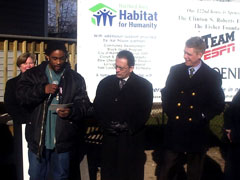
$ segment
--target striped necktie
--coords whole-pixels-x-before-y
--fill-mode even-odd
[[[119,86],[121,90],[124,85],[125,85],[126,81],[122,79],[119,80]]]
[[[192,78],[194,74],[195,69],[192,67],[189,69],[189,77]]]

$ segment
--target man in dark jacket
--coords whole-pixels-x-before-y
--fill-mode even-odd
[[[66,62],[68,54],[64,43],[54,41],[47,44],[47,48],[45,51],[47,61],[42,62],[42,64],[24,73],[18,83],[17,90],[17,97],[21,103],[31,114],[30,120],[26,124],[26,138],[28,143],[29,153],[29,174],[31,180],[43,180],[45,179],[49,169],[53,169],[51,173],[53,179],[68,179],[69,177],[70,152],[75,144],[80,124],[85,116],[90,103],[86,90],[84,78],[76,72],[71,69],[69,63]],[[48,167],[51,163],[51,168]]]
[[[205,51],[206,45],[202,39],[198,37],[193,37],[186,41],[186,45],[184,51],[184,55],[185,63],[173,66],[171,69],[167,79],[165,88],[162,89],[162,101],[163,111],[168,115],[168,120],[164,137],[164,144],[166,148],[165,154],[163,155],[164,159],[160,172],[160,180],[167,180],[177,175],[178,167],[182,167],[181,160],[186,154],[187,158],[187,176],[188,180],[200,180],[202,173],[204,157],[207,149],[207,136],[209,121],[216,115],[221,113],[224,108],[224,94],[221,86],[222,82],[220,74],[219,74],[204,63],[201,58]]]
[[[236,95],[234,97],[228,108],[226,110],[224,114],[224,122],[225,134],[227,137],[229,141],[227,154],[225,164],[225,179],[228,180],[235,180],[240,179],[240,91],[238,91]]]
[[[124,50],[118,53],[115,66],[116,70],[116,75],[112,75],[105,78],[100,82],[98,86],[94,103],[95,111],[96,109],[97,118],[100,122],[103,129],[102,159],[101,176],[102,180],[144,180],[144,165],[145,161],[144,146],[144,128],[145,124],[148,119],[152,106],[153,92],[151,83],[145,79],[140,77],[133,73],[134,63],[134,57],[131,52]]]

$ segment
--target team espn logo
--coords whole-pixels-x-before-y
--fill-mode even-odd
[[[212,37],[212,35],[210,34],[203,36],[202,37],[202,38],[205,42],[207,46],[207,49],[204,54],[203,57],[204,60],[208,60],[212,58],[217,58],[215,57],[221,56],[225,54],[231,53],[235,51],[235,32],[233,31],[229,34],[230,33],[220,34],[222,35]],[[209,50],[208,50],[209,48],[213,48]]]
[[[101,3],[98,4],[89,9],[93,14],[91,20],[91,21],[94,25],[101,26],[108,26],[106,25],[112,26],[114,18],[116,17],[116,13],[117,11]]]

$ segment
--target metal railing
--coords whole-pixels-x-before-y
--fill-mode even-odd
[[[45,60],[44,50],[46,46],[46,43],[53,40],[58,41],[63,41],[65,44],[69,53],[69,61],[71,65],[72,69],[75,69],[77,50],[76,52],[76,45],[77,41],[76,39],[58,38],[43,37],[29,36],[22,36],[14,35],[0,34],[0,102],[3,102],[3,95],[4,93],[7,80],[11,78],[16,76],[20,72],[19,71],[16,65],[17,58],[19,54],[26,52],[30,52],[36,54],[37,65],[38,64]]]

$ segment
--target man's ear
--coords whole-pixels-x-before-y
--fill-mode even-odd
[[[45,55],[46,58],[49,62],[49,56]]]
[[[200,52],[197,53],[197,54],[199,58],[200,59],[201,59],[204,53]]]
[[[129,70],[130,68],[130,72],[133,72],[134,68],[134,66],[130,66]]]

